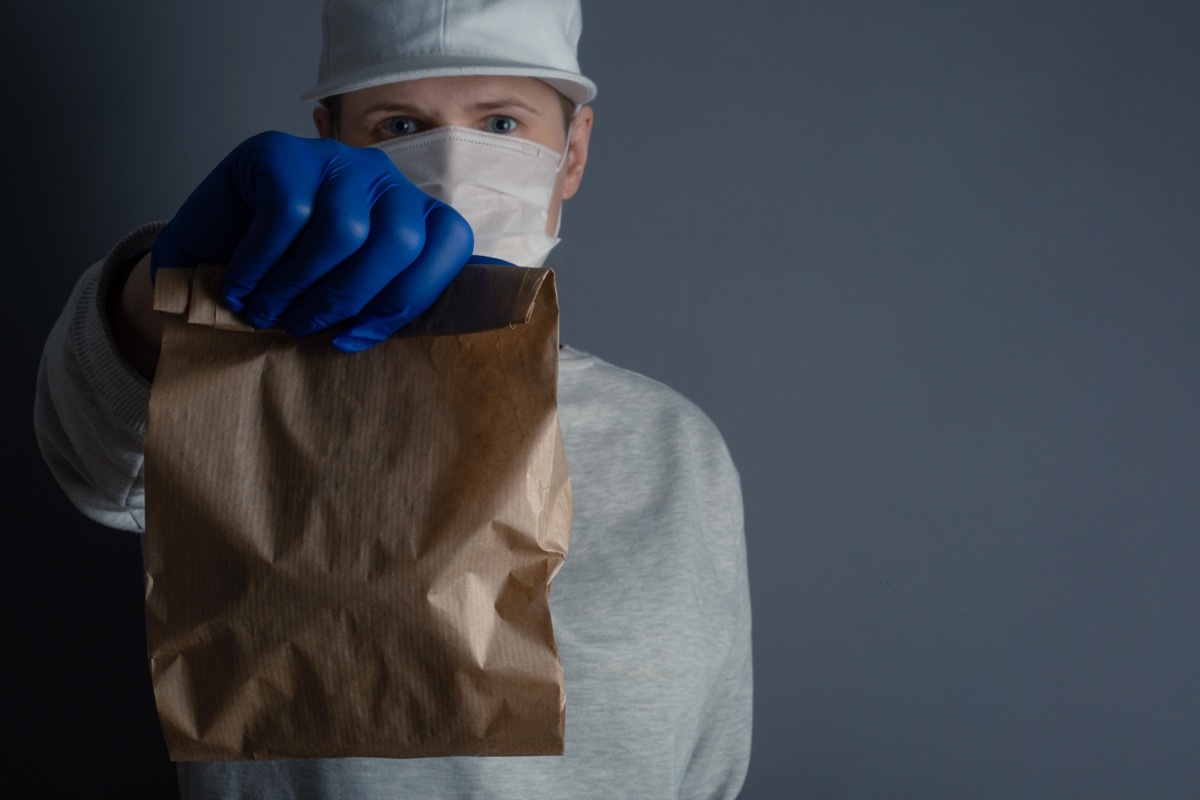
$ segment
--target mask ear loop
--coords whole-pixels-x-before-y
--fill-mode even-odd
[[[566,162],[569,152],[574,121],[579,111],[582,107],[582,104],[577,102],[572,113],[570,121],[567,127],[565,145],[555,170],[556,177],[560,173]],[[561,229],[562,219],[562,209],[560,204],[559,215],[556,224],[554,236],[557,238]]]
[[[565,164],[568,156],[571,142],[571,134],[576,116],[582,107],[582,103],[576,103],[567,128],[565,145],[555,171],[557,175],[560,172]]]

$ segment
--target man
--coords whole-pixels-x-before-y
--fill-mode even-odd
[[[474,252],[524,266],[539,264],[555,243],[562,202],[579,190],[587,160],[595,86],[579,73],[575,52],[581,24],[578,0],[329,0],[319,83],[306,97],[323,101],[314,111],[318,140],[267,133],[249,139],[224,158],[166,225],[148,225],[130,234],[82,277],[46,344],[38,385],[35,423],[45,458],[71,500],[88,516],[119,529],[143,530],[142,436],[161,330],[149,302],[156,269],[212,261],[228,264],[224,289],[228,305],[257,327],[281,325],[296,336],[330,330],[334,347],[353,353],[383,340],[430,304]],[[718,432],[701,412],[669,388],[565,346],[560,357],[559,413],[575,497],[570,553],[554,584],[552,611],[568,697],[566,753],[559,757],[179,763],[180,786],[184,797],[516,797],[733,797],[743,782],[749,758],[751,702],[750,620],[739,480]]]

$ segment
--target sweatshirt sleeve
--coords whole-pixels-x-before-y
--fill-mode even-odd
[[[710,540],[721,545],[713,549],[714,589],[718,594],[709,619],[712,628],[709,633],[714,652],[719,654],[700,713],[698,733],[683,775],[680,798],[721,798],[729,800],[739,795],[748,771],[751,749],[753,705],[753,690],[751,605],[742,496],[739,477],[723,442],[718,439],[718,445],[704,448],[698,459],[704,466],[699,474],[706,476],[704,494],[708,504],[705,516]]]
[[[145,530],[144,500],[143,445],[150,383],[128,364],[117,349],[107,315],[106,300],[111,282],[131,262],[149,250],[163,223],[152,223],[130,233],[102,260],[84,272],[46,340],[39,366],[34,404],[34,423],[37,440],[46,463],[71,502],[86,516],[109,527],[136,532]]]

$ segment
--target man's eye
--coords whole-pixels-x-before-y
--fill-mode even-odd
[[[404,117],[394,117],[386,120],[383,124],[384,130],[391,135],[396,136],[400,136],[412,134],[418,132],[418,126],[416,121],[410,118]]]
[[[519,126],[518,122],[513,118],[505,116],[495,116],[488,118],[486,124],[486,128],[489,132],[501,134],[513,133]]]

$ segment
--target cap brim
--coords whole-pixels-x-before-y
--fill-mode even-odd
[[[301,95],[302,100],[318,100],[330,96],[384,84],[435,77],[451,77],[493,75],[537,78],[550,85],[577,104],[589,102],[597,95],[597,87],[592,81],[579,74],[532,65],[491,59],[455,57],[452,63],[447,63],[445,56],[425,59],[409,59],[370,67],[342,76],[336,80],[323,82]]]

